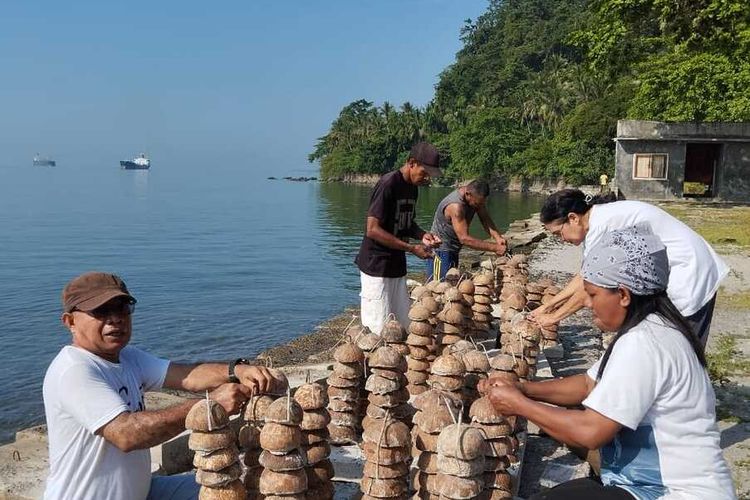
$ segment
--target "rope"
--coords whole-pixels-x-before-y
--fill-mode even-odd
[[[383,424],[376,448],[376,464],[375,479],[378,480],[380,479],[379,475],[380,459],[380,449],[381,451],[382,440],[385,435],[390,415],[390,410],[386,409],[385,417],[383,423]],[[372,486],[372,482],[370,482],[370,486]],[[369,496],[369,490],[368,493]]]
[[[208,390],[206,390],[205,393],[205,399],[207,414],[207,423],[209,432],[213,430],[213,426],[212,415]]]

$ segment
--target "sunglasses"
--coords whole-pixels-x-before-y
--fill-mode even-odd
[[[116,302],[106,303],[90,311],[85,311],[75,308],[70,312],[77,311],[82,312],[98,319],[105,319],[112,316],[130,316],[135,310],[135,302],[125,301],[118,301]]]

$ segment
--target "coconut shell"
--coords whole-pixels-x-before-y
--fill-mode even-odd
[[[393,380],[382,377],[376,374],[372,374],[366,381],[365,388],[369,393],[381,395],[391,393],[400,389],[402,385],[400,380]]]
[[[429,434],[424,432],[417,428],[413,432],[413,442],[414,448],[422,452],[437,454],[437,444],[438,434]]]
[[[512,480],[510,474],[506,471],[496,471],[494,472],[486,472],[482,477],[486,488],[491,489],[498,489],[506,491],[512,491]]]
[[[438,389],[448,391],[458,391],[465,386],[463,376],[459,376],[455,377],[447,376],[433,375],[431,374],[428,379],[428,385],[429,385]]]
[[[454,287],[450,287],[445,290],[443,297],[444,301],[449,302],[458,302],[462,301],[462,292],[458,288]]]
[[[381,465],[392,465],[404,462],[411,458],[410,449],[409,447],[397,448],[378,448],[374,443],[363,442],[361,446],[364,460],[368,462],[377,463]]]
[[[307,492],[295,495],[259,495],[258,500],[307,500]],[[246,499],[249,500],[251,499]]]
[[[295,392],[294,397],[295,401],[299,404],[303,411],[315,410],[325,408],[328,403],[328,396],[326,392],[326,388],[321,384],[317,383],[308,383],[300,386]]]
[[[397,420],[392,419],[384,420],[373,420],[374,425],[367,426],[364,431],[363,436],[363,441],[373,443],[381,447],[388,448],[404,447],[409,445],[410,441],[410,435],[409,428],[403,423]]]
[[[456,343],[464,339],[463,335],[441,334],[436,339],[438,343],[444,346],[448,346]]]
[[[424,433],[433,434],[439,433],[443,429],[454,422],[454,418],[458,418],[455,412],[452,416],[447,408],[438,406],[431,411],[421,411],[416,413],[413,420],[414,424]]]
[[[462,376],[465,372],[465,366],[462,360],[457,356],[450,354],[445,354],[436,358],[431,367],[431,374],[443,376]]]
[[[430,296],[426,296],[419,300],[420,305],[421,305],[425,308],[432,314],[436,313],[440,308],[440,304],[434,297]]]
[[[357,413],[359,410],[360,404],[359,400],[355,401],[348,401],[337,399],[330,399],[328,406],[328,410],[332,412],[336,412]]]
[[[409,400],[409,395],[405,388],[400,388],[402,389],[386,394],[377,394],[373,393],[369,394],[367,399],[371,403],[382,408],[393,408]]]
[[[210,432],[205,432],[195,431],[190,434],[188,445],[190,449],[195,451],[208,452],[215,451],[220,449],[229,447],[235,443],[235,432],[229,427]]]
[[[407,482],[401,478],[389,479],[376,479],[369,477],[363,477],[360,486],[362,492],[370,496],[378,498],[390,498],[405,494],[407,491]]]
[[[307,488],[307,476],[304,470],[299,470],[280,472],[273,471],[269,469],[264,469],[260,476],[259,491],[265,495],[292,495],[304,492]]]
[[[325,429],[329,423],[331,419],[330,415],[327,409],[323,408],[323,409],[307,411],[303,413],[303,418],[299,428],[303,431],[311,431]]]
[[[486,440],[486,456],[501,458],[513,452],[513,443],[509,437],[505,437],[501,438],[497,438],[489,440]]]
[[[261,428],[254,424],[244,424],[239,430],[237,440],[241,449],[249,449],[260,448],[260,436]]]
[[[380,344],[381,340],[379,336],[372,333],[366,333],[358,337],[356,343],[361,350],[365,352],[370,352],[376,348]]]
[[[371,373],[387,379],[394,380],[403,381],[404,373],[399,370],[393,370],[381,368],[372,368]]]
[[[492,312],[492,306],[487,304],[481,304],[475,303],[471,308],[473,312],[477,312],[487,314],[491,314]]]
[[[494,489],[485,489],[477,498],[477,500],[513,500],[514,498],[512,492],[502,490]]]
[[[387,320],[384,325],[380,335],[385,342],[402,342],[405,337],[405,332],[399,321],[392,317],[392,319]]]
[[[342,426],[355,427],[359,425],[360,418],[359,418],[358,414],[346,412],[339,412],[329,411],[330,419],[330,423],[337,426]]]
[[[334,371],[327,379],[327,385],[330,387],[347,388],[358,387],[361,381],[357,378],[353,379],[345,378],[339,376]],[[329,393],[329,399],[331,396],[329,391]]]
[[[354,363],[361,364],[364,359],[364,354],[362,350],[354,344],[346,342],[336,348],[333,354],[333,359],[340,363]]]
[[[413,385],[422,385],[426,383],[429,377],[429,373],[421,371],[416,371],[410,370],[406,372],[406,377],[409,383]]]
[[[513,429],[507,422],[500,424],[486,424],[474,423],[473,426],[481,430],[486,439],[495,439],[507,436],[512,433]]]
[[[454,500],[467,500],[475,498],[482,492],[483,486],[482,480],[477,478],[473,478],[450,476],[449,475],[438,475],[438,482],[441,497]]]
[[[248,401],[243,415],[243,419],[248,422],[253,421],[260,422],[264,421],[267,409],[273,402],[276,398],[273,396],[264,394],[260,395],[252,396]]]
[[[195,479],[198,484],[209,487],[222,487],[227,485],[230,483],[239,479],[242,473],[242,468],[239,463],[235,463],[226,468],[215,472],[197,469]]]
[[[463,326],[466,322],[466,317],[463,313],[456,310],[448,310],[444,312],[444,317],[443,321],[446,323],[451,324],[455,326]]]
[[[324,483],[328,482],[333,478],[335,474],[333,465],[329,459],[325,459],[313,465],[306,467],[305,470],[308,480],[308,488],[314,488]]]
[[[409,346],[404,343],[391,343],[387,345],[399,353],[402,357],[406,358],[409,354]]]
[[[435,334],[451,334],[456,335],[461,334],[464,330],[463,326],[458,326],[447,323],[440,323],[435,330]]]
[[[440,433],[438,441],[438,453],[446,457],[457,458],[463,460],[473,460],[481,456],[485,455],[486,448],[483,435],[480,431],[466,424],[453,424],[445,427]]]
[[[362,363],[344,363],[334,362],[333,367],[333,372],[339,377],[347,379],[356,379],[363,378],[364,374],[364,368]]]
[[[275,423],[287,425],[299,425],[302,421],[303,415],[303,411],[299,404],[292,398],[285,396],[274,401],[267,409],[265,419],[266,424],[271,423]]]
[[[462,357],[467,372],[480,373],[487,373],[490,369],[490,363],[486,354],[476,350],[471,350],[464,353]]]
[[[416,335],[424,337],[430,337],[433,333],[433,329],[432,325],[428,322],[424,322],[412,321],[409,327],[409,334]]]
[[[220,487],[201,487],[198,498],[201,500],[246,500],[246,493],[245,488],[242,482],[238,480],[231,482],[224,486]]]
[[[438,454],[437,457],[438,468],[441,473],[459,477],[472,477],[483,473],[485,468],[485,458],[483,455],[473,460],[462,460],[443,456]]]
[[[409,346],[410,357],[414,359],[421,360],[426,360],[432,356],[437,350],[435,346]]]
[[[446,405],[446,400],[455,414],[461,408],[462,402],[460,398],[456,394],[435,388],[415,398],[412,405],[418,410],[430,413],[443,410],[447,412]]]
[[[414,408],[407,402],[405,402],[391,408],[381,408],[373,404],[368,404],[366,411],[366,417],[373,419],[384,419],[387,412],[390,417],[403,421],[408,421],[410,422],[415,412]]]
[[[360,399],[360,391],[358,387],[344,387],[342,388],[328,385],[330,386],[327,389],[328,396],[330,401],[338,400],[352,402],[358,402]]]
[[[406,367],[406,363],[404,357],[398,352],[389,346],[385,346],[377,349],[371,354],[368,361],[368,365],[372,368],[381,368],[395,370],[405,371]]]
[[[493,472],[497,471],[506,470],[509,465],[508,460],[503,457],[499,457],[485,456],[485,472]]]
[[[418,285],[411,290],[410,297],[415,300],[419,300],[423,297],[431,294],[430,290],[426,286]]]
[[[259,466],[259,457],[263,450],[259,448],[254,449],[246,449],[244,453],[242,461],[248,468],[253,468]]]
[[[327,427],[323,429],[303,431],[302,434],[302,438],[301,445],[306,446],[329,440],[330,435]]]
[[[260,442],[261,446],[264,450],[268,450],[274,453],[286,453],[301,446],[301,432],[299,427],[280,424],[271,422],[266,424],[261,431],[260,436]]]
[[[472,279],[465,279],[458,284],[458,290],[463,294],[474,295],[475,285]]]
[[[410,334],[406,340],[406,344],[410,346],[427,346],[432,345],[434,341],[433,341],[432,337],[426,336],[421,336]]]
[[[330,456],[331,451],[330,447],[328,443],[322,442],[314,445],[303,447],[304,452],[307,458],[308,464],[315,464],[320,462],[326,459]]]
[[[191,408],[186,417],[185,422],[186,429],[195,431],[208,432],[220,429],[226,427],[229,422],[229,417],[226,411],[218,402],[209,399],[205,399],[198,402]]]
[[[274,454],[264,449],[259,458],[259,463],[264,467],[273,471],[278,472],[297,470],[304,468],[307,463],[306,458],[297,450],[293,450],[289,453],[280,455]]]
[[[474,297],[475,305],[477,304],[484,305],[488,305],[492,303],[492,299],[490,297],[482,295],[475,295]]]
[[[335,445],[345,445],[358,443],[359,435],[356,429],[352,427],[332,425],[329,425],[328,430],[330,435],[329,442]]]
[[[490,365],[493,370],[505,371],[507,372],[512,371],[515,365],[515,361],[512,355],[508,354],[499,354],[490,358]]]
[[[469,414],[473,421],[475,421],[481,424],[502,424],[507,425],[507,422],[505,418],[500,412],[495,409],[490,400],[489,397],[485,396],[476,400],[471,406],[470,409]]]
[[[373,478],[377,477],[383,479],[405,478],[409,472],[409,466],[404,462],[391,465],[380,465],[370,462],[365,462],[363,470],[363,477]]]
[[[472,314],[472,319],[477,322],[486,323],[490,323],[492,320],[492,316],[489,314],[480,313],[474,312],[473,316]]]
[[[413,487],[418,490],[422,494],[427,493],[438,498],[440,494],[439,474],[428,474],[420,471],[415,477],[413,483]]]
[[[427,391],[429,390],[429,386],[425,385],[421,385],[409,384],[407,386],[407,390],[410,395],[415,396],[422,394]]]
[[[437,459],[438,457],[437,453],[425,451],[419,453],[416,462],[416,467],[421,471],[430,474],[436,474],[439,472],[437,464],[438,463]]]
[[[425,307],[419,304],[415,304],[410,310],[408,316],[411,321],[425,321],[429,319],[431,314],[429,310]]]
[[[212,452],[209,454],[195,453],[193,461],[194,468],[210,471],[217,471],[226,468],[239,461],[239,452],[234,445],[232,447],[222,449]]]
[[[474,276],[473,281],[475,287],[480,286],[491,286],[494,282],[492,274],[482,273]]]

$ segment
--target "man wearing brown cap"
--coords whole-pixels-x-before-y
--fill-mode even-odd
[[[439,238],[419,227],[415,219],[415,212],[419,185],[429,185],[431,179],[441,175],[438,151],[432,144],[421,142],[412,147],[406,162],[399,170],[382,175],[372,193],[366,220],[366,231],[358,254],[355,261],[360,270],[361,284],[361,323],[375,333],[380,334],[388,315],[393,313],[405,328],[409,325],[408,314],[410,303],[406,285],[406,251],[424,260],[432,255],[432,248],[440,244]],[[416,244],[409,243],[410,238],[417,240]]]
[[[71,345],[64,346],[49,366],[44,381],[43,392],[49,439],[50,472],[46,486],[45,499],[104,499],[121,500],[168,498],[177,500],[197,498],[198,491],[193,475],[151,478],[149,449],[183,432],[186,414],[199,399],[193,399],[162,410],[149,411],[145,408],[144,395],[147,391],[164,388],[198,392],[211,390],[210,397],[220,403],[230,414],[237,413],[252,391],[263,392],[280,389],[284,384],[263,367],[249,366],[244,359],[229,364],[209,363],[195,365],[179,364],[153,356],[129,344],[131,337],[131,318],[136,302],[121,279],[113,274],[90,272],[79,276],[67,284],[62,293],[63,308],[62,321],[72,334]]]

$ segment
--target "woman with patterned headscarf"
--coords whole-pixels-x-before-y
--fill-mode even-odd
[[[611,231],[644,223],[648,224],[666,247],[671,277],[666,290],[667,294],[682,315],[686,317],[704,347],[707,340],[719,284],[729,272],[729,268],[705,240],[686,225],[660,208],[641,201],[614,201],[612,196],[588,196],[576,189],[564,189],[549,196],[542,207],[540,218],[546,229],[566,242],[583,246],[584,260],[592,247],[604,236]],[[581,276],[578,275],[550,302],[533,311],[530,316],[542,326],[555,324],[582,308],[586,297]]]
[[[607,233],[586,255],[582,269],[587,304],[593,311],[595,323],[600,329],[618,333],[601,359],[584,374],[553,380],[512,385],[502,380],[490,378],[480,385],[480,390],[488,394],[494,406],[505,415],[519,415],[533,422],[554,438],[570,446],[601,451],[601,483],[588,479],[576,479],[532,498],[553,500],[572,499],[735,499],[730,472],[722,455],[715,413],[715,396],[706,371],[703,349],[688,323],[665,293],[670,273],[666,247],[646,224]]]

